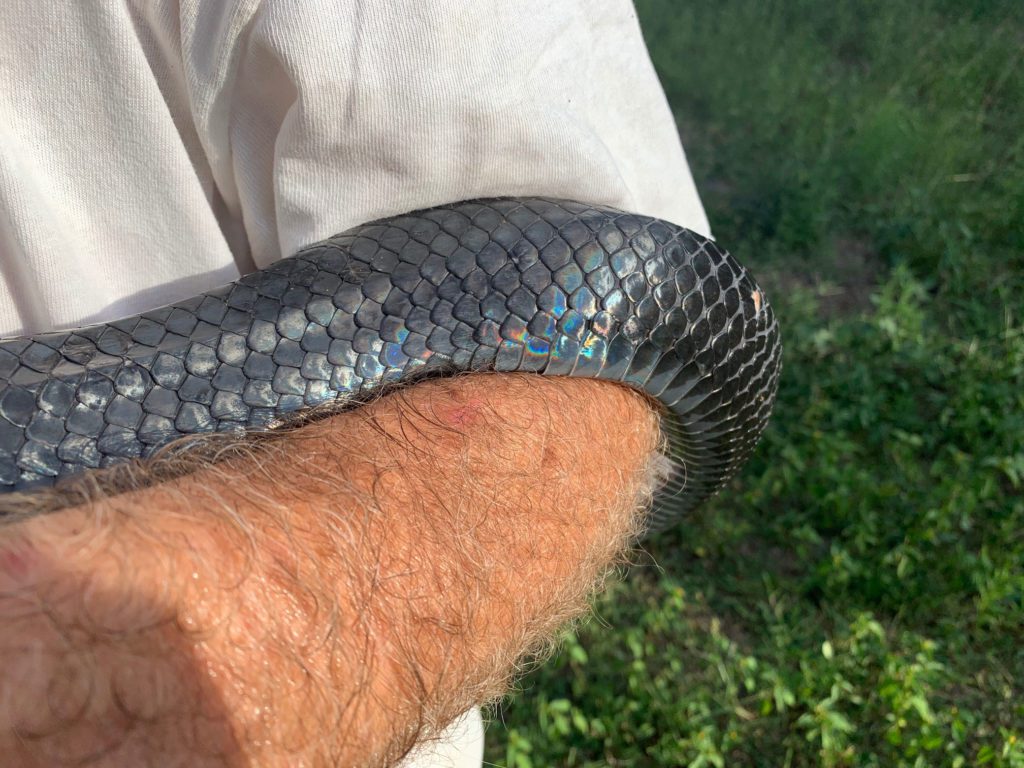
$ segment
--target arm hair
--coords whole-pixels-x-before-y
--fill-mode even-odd
[[[208,441],[200,451],[173,449],[157,459],[44,496],[5,505],[14,515],[0,533],[0,749],[18,765],[361,765],[392,766],[416,743],[430,738],[465,710],[500,696],[526,660],[543,652],[562,625],[576,617],[639,532],[659,445],[656,415],[640,394],[605,382],[482,374],[420,383],[354,410],[301,424],[274,438]]]

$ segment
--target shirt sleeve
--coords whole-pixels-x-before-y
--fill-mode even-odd
[[[252,263],[259,268],[305,245],[364,221],[446,202],[488,196],[543,195],[611,205],[663,218],[707,234],[709,228],[668,106],[653,69],[630,0],[445,0],[426,3],[419,0],[309,2],[305,0],[199,1],[182,4],[180,23],[183,66],[195,125],[228,215],[244,229]]]

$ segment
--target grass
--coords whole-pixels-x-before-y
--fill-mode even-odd
[[[1024,766],[1024,19],[1018,0],[858,0],[854,2],[723,0],[713,3],[639,0],[650,50],[677,117],[716,237],[757,274],[777,310],[784,333],[784,375],[772,424],[747,470],[697,516],[648,544],[649,557],[597,603],[599,618],[567,636],[558,656],[526,679],[488,730],[488,761],[506,766]]]

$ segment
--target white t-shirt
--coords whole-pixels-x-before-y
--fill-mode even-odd
[[[0,335],[7,336],[110,320],[192,296],[361,222],[445,202],[498,195],[545,195],[607,204],[664,218],[707,234],[708,227],[671,115],[647,55],[630,0],[37,0],[5,0],[0,8]],[[420,757],[422,765],[480,765],[479,745],[461,758]],[[479,717],[461,729],[465,740],[480,736]]]

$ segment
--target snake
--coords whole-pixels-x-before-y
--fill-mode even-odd
[[[329,403],[354,402],[425,374],[484,371],[595,378],[617,382],[643,392],[661,410],[668,468],[647,517],[649,533],[665,529],[719,491],[747,460],[769,420],[781,371],[781,336],[771,305],[749,272],[711,239],[667,221],[606,206],[538,197],[509,197],[458,202],[373,221],[304,248],[230,284],[173,304],[116,321],[0,340],[0,492],[24,492],[69,481],[77,474],[147,457],[185,435],[273,430],[284,418]]]

